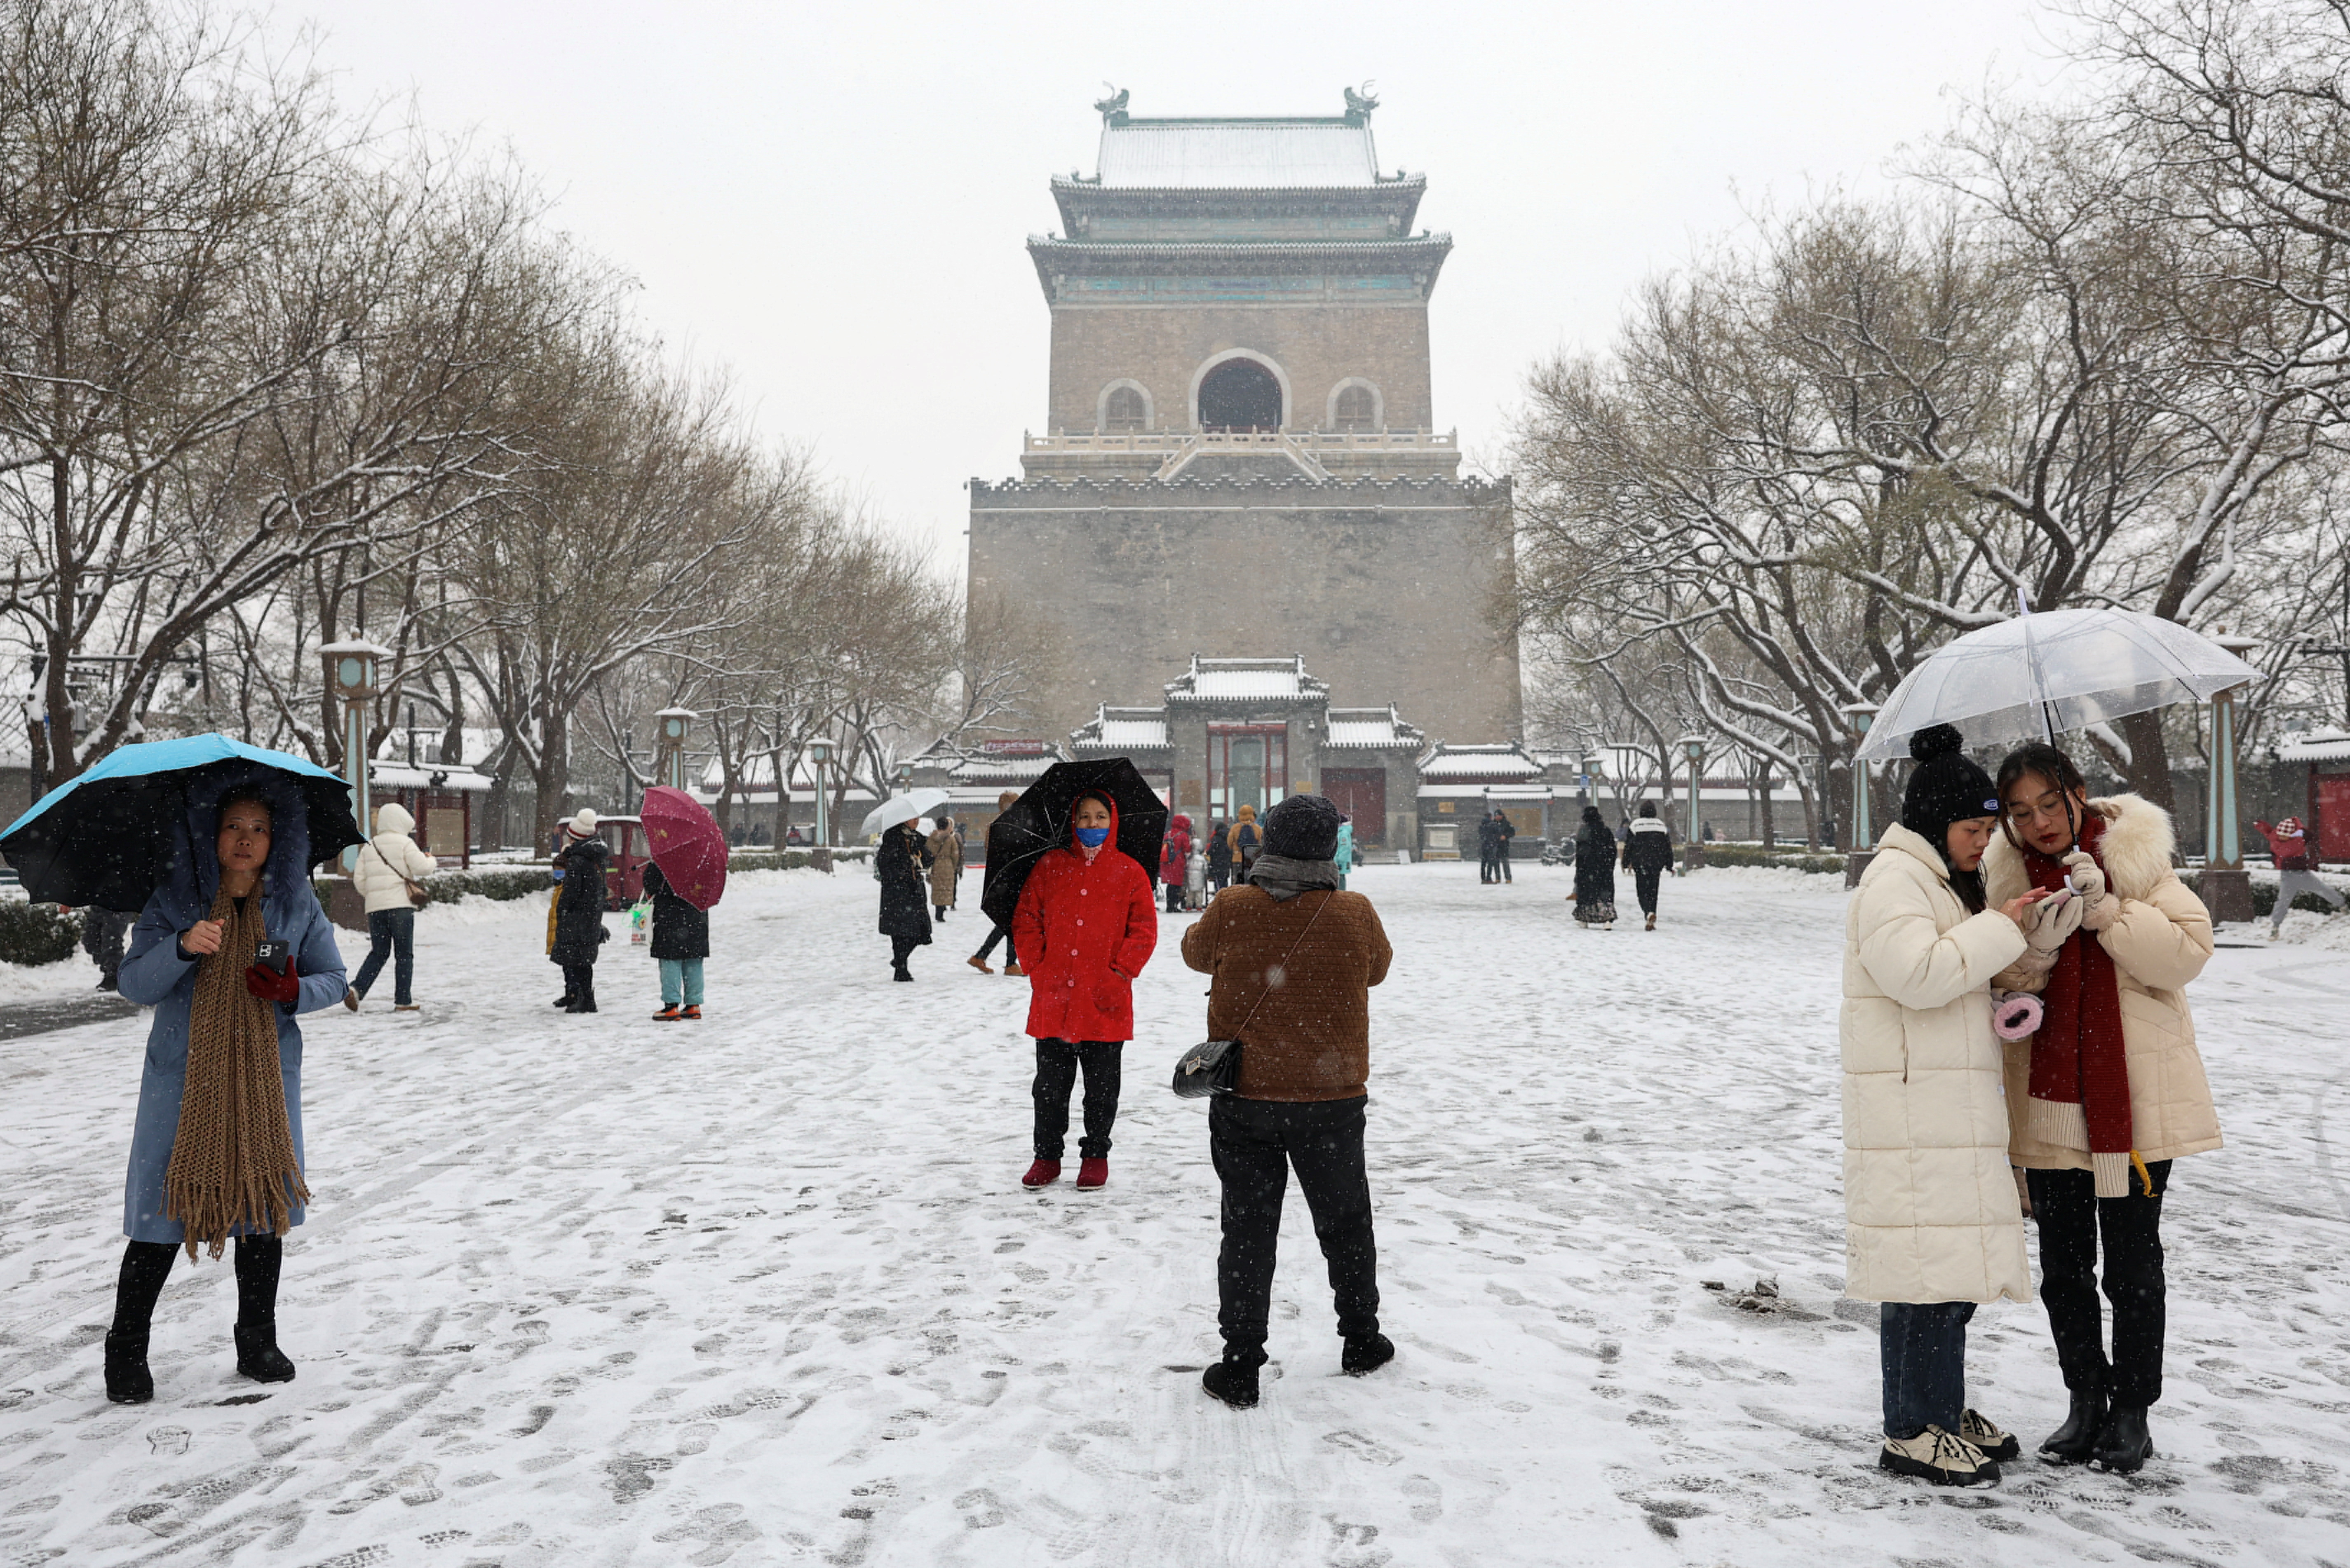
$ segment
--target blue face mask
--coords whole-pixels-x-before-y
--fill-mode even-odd
[[[1080,827],[1075,830],[1080,843],[1088,847],[1098,847],[1107,839],[1108,832],[1107,827]]]

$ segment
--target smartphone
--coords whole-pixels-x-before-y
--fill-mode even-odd
[[[255,963],[280,975],[286,974],[290,957],[290,946],[286,941],[279,940],[265,940],[255,944]]]
[[[2059,907],[2066,900],[2075,896],[2075,890],[2068,884],[2051,892],[2045,898],[2041,901],[2043,907],[2053,909]]]

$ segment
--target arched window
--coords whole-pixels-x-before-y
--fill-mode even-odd
[[[1282,425],[1283,402],[1281,384],[1268,368],[1250,358],[1233,358],[1214,366],[1200,382],[1198,418],[1201,430],[1214,431],[1277,431]]]
[[[1118,433],[1141,431],[1147,428],[1149,421],[1148,408],[1142,393],[1131,386],[1118,386],[1108,391],[1104,406],[1103,425],[1107,431]]]
[[[1336,396],[1333,412],[1333,428],[1344,431],[1369,431],[1378,428],[1378,398],[1370,388],[1358,384],[1343,387]]]

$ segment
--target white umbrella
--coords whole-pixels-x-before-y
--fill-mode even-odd
[[[931,815],[948,803],[951,797],[948,791],[939,788],[923,788],[889,798],[868,814],[860,832],[867,836],[877,834],[893,826]]]
[[[2097,608],[2031,613],[1959,637],[1916,667],[1887,699],[1872,723],[1858,757],[1871,762],[1906,755],[1910,735],[1938,723],[1952,724],[1971,745],[2046,737],[2175,703],[2207,701],[2220,691],[2264,678],[2262,670],[2178,623],[2127,610]]]

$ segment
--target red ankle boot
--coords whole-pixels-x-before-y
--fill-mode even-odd
[[[1107,1163],[1106,1158],[1082,1158],[1080,1165],[1080,1171],[1076,1186],[1081,1190],[1098,1189],[1106,1185],[1107,1178]]]
[[[1039,1158],[1035,1160],[1022,1179],[1024,1188],[1036,1189],[1048,1185],[1060,1179],[1062,1161]]]

